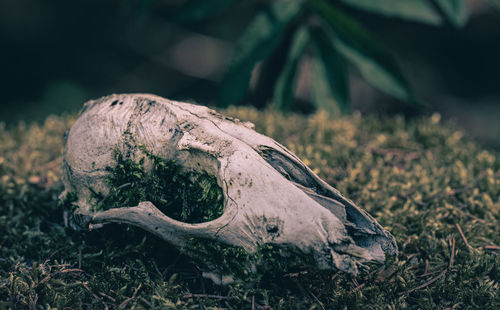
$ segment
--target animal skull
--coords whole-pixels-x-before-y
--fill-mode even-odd
[[[322,180],[291,152],[275,141],[253,130],[253,124],[226,117],[206,107],[169,100],[149,94],[120,94],[89,101],[84,106],[79,117],[68,133],[63,158],[65,194],[71,192],[77,193],[75,216],[80,219],[80,227],[98,227],[101,223],[116,222],[133,224],[153,233],[182,249],[190,238],[210,239],[226,244],[244,248],[249,253],[255,252],[260,245],[269,243],[286,247],[293,246],[307,253],[312,253],[319,267],[325,269],[336,269],[356,275],[359,266],[366,262],[384,262],[385,254],[396,255],[397,248],[394,238],[369,215],[335,189]],[[174,159],[186,170],[204,171],[216,177],[224,196],[224,214],[218,218],[208,222],[193,224],[177,221],[165,215],[150,202],[144,201],[135,206],[127,206],[101,211],[95,209],[92,204],[92,192],[108,193],[110,189],[106,180],[110,167],[116,166],[114,151],[118,149],[130,159],[141,157],[139,145],[155,156],[165,159]]]

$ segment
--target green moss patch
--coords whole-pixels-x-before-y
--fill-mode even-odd
[[[120,308],[149,309],[214,309],[218,308],[239,309],[287,309],[500,309],[500,153],[479,147],[454,125],[440,122],[438,115],[408,121],[401,117],[380,118],[355,115],[332,120],[322,113],[307,117],[238,108],[223,112],[255,123],[258,131],[270,136],[287,146],[324,179],[369,212],[396,237],[400,251],[397,257],[354,278],[335,271],[318,271],[299,264],[294,268],[282,269],[275,264],[290,265],[273,251],[269,252],[275,263],[268,265],[271,272],[261,268],[258,274],[268,274],[254,280],[223,287],[216,286],[201,276],[202,262],[194,262],[155,236],[130,226],[111,224],[91,232],[76,232],[63,228],[62,209],[58,205],[61,148],[63,132],[70,126],[70,120],[52,117],[42,125],[20,126],[10,131],[0,127],[0,309],[66,307],[90,309]],[[213,258],[233,269],[231,257],[246,254],[234,249],[228,249],[225,256]],[[199,260],[221,250],[216,243],[197,248]],[[129,181],[115,183],[117,188]]]
[[[313,270],[317,267],[312,253],[303,253],[300,249],[290,246],[286,247],[277,245],[267,244],[260,245],[255,253],[249,253],[241,247],[234,246],[223,244],[214,240],[192,238],[188,241],[188,245],[181,251],[192,258],[193,262],[203,270],[217,273],[220,275],[230,275],[237,281],[244,281],[251,282],[256,281],[264,277],[275,280],[285,274],[297,271],[307,267],[309,270]]]
[[[134,206],[143,201],[150,201],[167,216],[180,221],[190,223],[200,223],[213,220],[223,215],[224,203],[222,189],[218,186],[216,177],[205,172],[185,171],[173,160],[165,160],[145,152],[145,156],[137,162],[133,160],[124,158],[120,151],[115,151],[116,166],[107,168],[110,174],[107,181],[111,187],[110,193],[105,196],[96,193],[97,209],[105,209]],[[151,161],[152,167],[148,172],[145,168],[144,163],[146,156]]]

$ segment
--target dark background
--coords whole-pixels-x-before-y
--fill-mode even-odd
[[[77,0],[69,1],[12,0],[0,2],[1,79],[0,84],[0,120],[9,126],[21,120],[40,121],[50,114],[78,111],[84,101],[111,93],[126,92],[147,92],[174,99],[191,100],[213,106],[217,104],[218,84],[230,59],[234,43],[255,13],[254,1],[243,1],[224,13],[203,22],[181,26],[170,21],[175,9],[181,1],[118,1]],[[500,12],[479,0],[468,0],[470,19],[465,28],[457,29],[450,26],[438,27],[354,12],[355,16],[381,41],[392,50],[419,98],[431,106],[422,113],[440,112],[445,119],[453,118],[471,135],[487,147],[500,149]],[[353,74],[351,78],[352,109],[368,113],[415,115],[415,110],[408,105],[384,95],[370,87]]]

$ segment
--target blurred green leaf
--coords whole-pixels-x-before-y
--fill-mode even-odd
[[[281,41],[265,59],[259,65],[258,75],[256,77],[255,84],[252,80],[252,93],[250,98],[252,105],[258,108],[263,108],[272,101],[276,85],[280,75],[286,65],[287,57],[285,57],[289,52],[297,28],[295,23],[289,27],[288,27]]]
[[[294,36],[287,58],[284,68],[279,76],[274,89],[274,100],[278,108],[282,110],[290,110],[294,100],[295,91],[295,87],[297,80],[297,73],[299,61],[310,40],[310,35],[305,27],[301,27],[297,31]]]
[[[321,65],[324,69],[324,73],[320,72],[319,68],[315,68],[316,72],[314,76],[319,78],[323,74],[330,93],[334,100],[337,107],[343,113],[347,112],[350,102],[349,89],[348,72],[345,60],[334,47],[330,39],[326,33],[316,28],[312,33],[316,48],[316,52],[319,57],[315,61],[316,65]],[[334,107],[331,109],[326,108],[322,105],[316,105],[331,112]],[[315,103],[319,103],[316,99]]]
[[[381,14],[390,17],[396,17],[435,25],[439,25],[442,23],[442,19],[439,13],[434,8],[430,2],[423,0],[340,0],[345,4],[353,7],[371,12]]]
[[[464,0],[434,0],[436,4],[442,11],[445,16],[453,26],[460,27],[464,26],[467,21],[468,17],[467,9],[466,4]]]
[[[313,0],[309,2],[311,8],[331,27],[335,34],[334,41],[335,48],[358,68],[361,74],[366,81],[375,87],[385,92],[402,100],[413,102],[413,96],[408,84],[394,58],[388,53],[386,49],[382,46],[355,21],[336,8],[321,0]]]
[[[323,61],[319,55],[316,55],[313,59],[311,72],[312,82],[313,104],[319,109],[324,110],[328,112],[332,115],[338,115],[340,111],[338,103],[336,101],[329,83],[328,84],[328,79],[325,65]]]
[[[487,2],[493,7],[499,10],[500,10],[500,0],[484,0]]]
[[[227,106],[233,104],[237,104],[243,97],[247,90],[252,70],[257,63],[268,56],[283,38],[284,32],[286,28],[300,12],[302,2],[293,0],[284,0],[274,2],[270,5],[269,9],[257,15],[246,29],[236,45],[232,61],[221,85],[220,102],[221,106]]]
[[[205,0],[190,0],[177,11],[175,15],[174,20],[178,22],[197,22],[219,13],[230,7],[236,0],[213,0],[209,1]]]

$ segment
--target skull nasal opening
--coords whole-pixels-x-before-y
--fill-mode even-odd
[[[150,154],[146,154],[138,160],[127,158],[119,151],[115,151],[115,157],[116,167],[107,167],[108,175],[106,181],[109,186],[109,191],[108,195],[96,194],[96,210],[104,210],[138,205],[140,201],[149,201],[167,216],[173,219],[187,223],[201,223],[211,221],[220,217],[224,211],[224,199],[223,192],[217,182],[216,177],[205,172],[191,171],[186,170],[174,160],[166,160]]]

